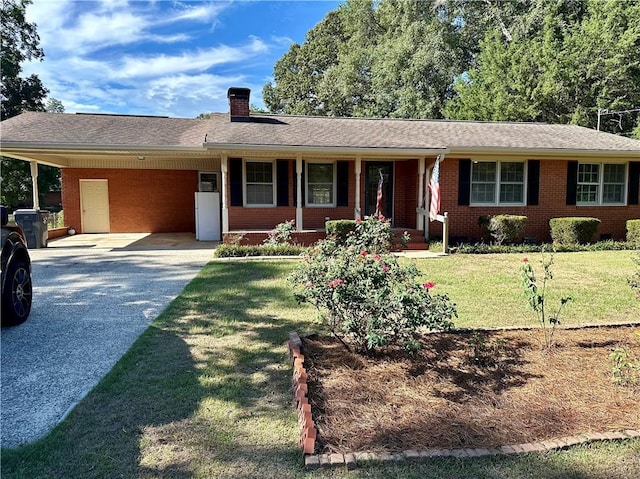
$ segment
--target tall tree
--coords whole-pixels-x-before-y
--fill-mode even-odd
[[[554,2],[543,2],[521,17],[533,27],[516,33],[510,42],[495,32],[489,32],[481,43],[477,66],[458,78],[455,88],[456,96],[447,104],[446,113],[451,118],[485,120],[541,121],[552,123],[571,123],[592,127],[596,126],[598,108],[619,110],[632,109],[640,105],[640,1],[619,2],[614,0],[590,0],[582,3]],[[602,128],[615,133],[630,134],[637,121],[637,116],[627,115],[616,119],[616,123],[607,122]]]
[[[60,100],[50,97],[52,98],[48,98],[45,107],[45,111],[52,113],[63,113],[65,112],[65,108],[62,102]]]
[[[479,41],[489,29],[495,29],[499,23],[504,36],[511,38],[511,31],[525,28],[516,24],[521,12],[530,8],[531,0],[518,0],[513,2],[456,0],[421,1],[373,0],[347,0],[339,8],[331,12],[309,33],[302,45],[295,44],[274,66],[274,81],[263,88],[265,103],[272,112],[342,116],[371,116],[425,118],[442,117],[445,101],[453,95],[453,80],[471,67],[479,49]]]
[[[0,23],[2,28],[0,58],[1,81],[0,90],[1,108],[0,119],[6,119],[25,111],[44,111],[43,101],[48,92],[36,74],[25,78],[21,78],[22,69],[21,64],[25,61],[34,59],[43,60],[44,52],[39,46],[39,37],[34,23],[27,22],[25,17],[26,7],[33,2],[29,0],[2,0],[2,7],[0,13]]]
[[[44,100],[48,92],[36,74],[25,78],[21,78],[22,69],[21,64],[25,61],[36,59],[41,61],[45,54],[39,46],[39,39],[35,24],[27,22],[25,16],[26,7],[31,4],[31,0],[2,0],[2,7],[0,11],[0,20],[2,31],[1,39],[0,62],[1,77],[0,92],[1,107],[0,118],[4,120],[25,111],[45,111]],[[31,204],[32,187],[29,163],[19,160],[1,157],[0,162],[1,191],[0,201],[11,209]],[[40,201],[43,206],[48,191],[60,190],[60,169],[39,164],[38,183]],[[65,109],[59,101],[52,99],[56,103],[51,106],[57,111]]]
[[[342,8],[335,11],[329,12],[322,21],[306,34],[306,41],[301,45],[294,43],[283,57],[277,61],[274,67],[275,84],[269,82],[263,89],[263,100],[272,113],[302,114],[316,114],[325,115],[332,98],[322,98],[319,92],[319,84],[322,80],[326,71],[332,66],[337,65],[339,47],[347,40],[342,19]]]

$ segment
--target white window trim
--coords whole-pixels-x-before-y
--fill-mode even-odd
[[[199,192],[203,192],[202,188],[201,190],[202,182],[202,175],[208,174],[215,175],[216,179],[216,186],[213,191],[214,192],[219,192],[220,190],[220,176],[218,172],[214,171],[199,171],[198,174],[198,190]]]
[[[469,200],[470,206],[485,207],[525,206],[526,206],[528,177],[527,161],[518,160],[510,160],[472,160],[470,183]],[[523,163],[523,202],[500,202],[500,183],[501,165],[503,163]],[[496,163],[496,169],[495,188],[494,193],[495,201],[490,203],[474,202],[472,188],[474,183],[473,180],[473,165],[479,163]],[[505,184],[518,184],[520,183],[509,182],[505,182]]]
[[[260,159],[256,159],[246,160],[246,158],[243,162],[243,206],[252,208],[255,207],[259,208],[264,207],[275,207],[277,203],[277,181],[276,160]],[[272,203],[268,204],[247,204],[247,182],[246,167],[247,163],[271,163],[272,167],[272,190],[273,194]]]
[[[307,160],[305,163],[305,207],[314,208],[334,208],[337,204],[337,164],[336,160]],[[308,168],[310,164],[331,164],[333,173],[332,186],[332,203],[308,203],[309,187],[309,179]]]
[[[578,162],[578,178],[576,178],[576,206],[605,206],[609,207],[622,206],[627,206],[628,186],[628,163],[624,163],[623,201],[621,202],[607,203],[603,201],[604,189],[604,169],[605,165],[618,165],[622,163],[610,162]],[[579,169],[580,165],[599,165],[598,184],[597,182],[598,190],[598,197],[596,202],[586,202],[578,201],[577,196],[577,189],[580,184],[591,185],[595,183],[579,183]]]

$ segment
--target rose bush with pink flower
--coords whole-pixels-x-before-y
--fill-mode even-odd
[[[327,328],[346,345],[364,353],[393,344],[399,344],[411,351],[419,350],[421,334],[427,330],[444,330],[453,327],[452,319],[457,316],[455,306],[446,295],[433,295],[425,285],[419,281],[421,273],[413,263],[399,263],[396,257],[389,253],[391,233],[389,222],[369,217],[357,224],[356,234],[348,236],[344,244],[331,239],[322,241],[308,251],[304,261],[299,264],[290,277],[298,301],[311,303],[318,309]]]

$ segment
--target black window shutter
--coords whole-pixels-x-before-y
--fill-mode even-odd
[[[540,160],[528,160],[527,165],[528,170],[527,175],[527,205],[539,205],[539,189],[540,167]]]
[[[289,178],[288,171],[289,160],[277,160],[276,166],[277,172],[277,206],[289,206],[288,197],[289,190],[288,187],[288,182]]]
[[[640,184],[640,162],[629,162],[629,173],[628,196],[627,203],[633,205],[639,204],[640,200]]]
[[[230,206],[243,206],[242,173],[242,159],[233,158],[229,160],[229,173],[230,195]]]
[[[470,205],[471,175],[471,160],[467,159],[462,159],[464,160],[459,160],[459,173],[458,196],[458,205]]]
[[[576,205],[577,191],[578,161],[568,161],[567,166],[567,176],[566,199],[566,205]]]
[[[337,195],[336,202],[337,206],[348,206],[349,186],[349,178],[348,174],[349,168],[349,161],[338,161],[336,166],[337,170]]]

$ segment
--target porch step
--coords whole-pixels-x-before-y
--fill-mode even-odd
[[[395,245],[396,244],[398,250],[429,250],[429,244],[424,241],[423,231],[419,230],[407,230],[393,229],[396,237]],[[403,249],[401,242],[401,235],[406,231],[410,236],[410,240]]]

